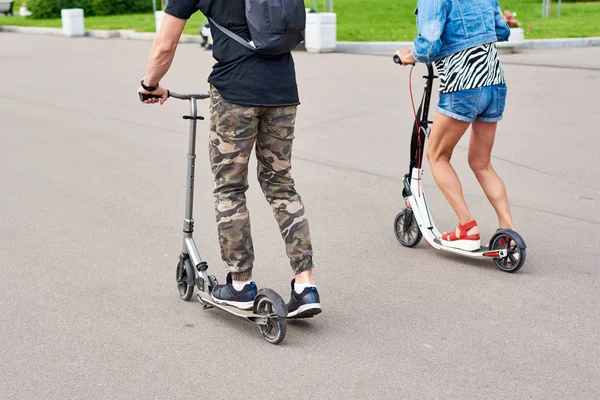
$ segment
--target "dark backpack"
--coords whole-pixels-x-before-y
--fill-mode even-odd
[[[252,41],[248,42],[239,36],[209,18],[213,25],[231,38],[250,50],[269,56],[278,56],[289,52],[304,40],[303,33],[306,22],[305,4],[303,0],[245,0],[245,8],[246,18]]]

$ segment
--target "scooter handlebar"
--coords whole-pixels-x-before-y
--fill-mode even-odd
[[[399,55],[398,56],[397,54],[393,56],[393,59],[394,63],[401,65],[415,65],[414,63],[412,64],[404,64],[401,59]]]
[[[151,99],[158,99],[162,98],[162,96],[153,94],[139,93],[139,97],[141,102]],[[170,97],[170,93],[168,93],[167,97]]]
[[[176,99],[185,100],[190,100],[193,98],[198,99],[196,100],[206,99],[210,97],[210,95],[206,93],[183,94],[179,94],[174,92],[169,92],[169,97],[178,98]]]
[[[167,97],[177,98],[183,100],[191,100],[192,98],[199,99],[206,99],[210,97],[207,93],[189,94],[179,94],[174,92],[168,91]],[[143,101],[155,98],[159,99],[163,96],[152,94],[139,93],[139,97],[141,101]]]

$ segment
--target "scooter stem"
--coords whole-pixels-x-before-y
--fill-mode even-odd
[[[191,238],[194,229],[193,212],[194,190],[195,160],[196,156],[195,152],[196,140],[197,114],[197,106],[195,97],[189,98],[190,104],[190,116],[185,119],[190,119],[189,144],[187,159],[187,171],[186,194],[186,202],[184,224],[183,233],[184,231],[184,253],[187,249],[185,242],[185,238]]]

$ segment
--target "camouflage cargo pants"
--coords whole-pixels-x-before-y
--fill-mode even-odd
[[[296,107],[252,107],[236,105],[224,100],[215,88],[211,86],[210,95],[210,132],[209,151],[212,171],[215,179],[216,217],[222,259],[232,274],[234,280],[242,281],[251,279],[254,255],[249,214],[246,204],[245,194],[248,187],[248,165],[253,146],[256,152],[259,182],[266,199],[271,206],[286,246],[286,251],[293,269],[296,274],[313,268],[309,226],[304,207],[291,175],[291,155],[296,113]]]

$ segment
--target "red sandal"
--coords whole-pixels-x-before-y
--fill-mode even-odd
[[[444,233],[441,238],[441,243],[445,246],[467,251],[475,251],[480,249],[480,234],[468,236],[467,231],[477,226],[477,222],[473,220],[463,225],[458,223],[458,237],[456,234],[456,230],[449,233]]]

